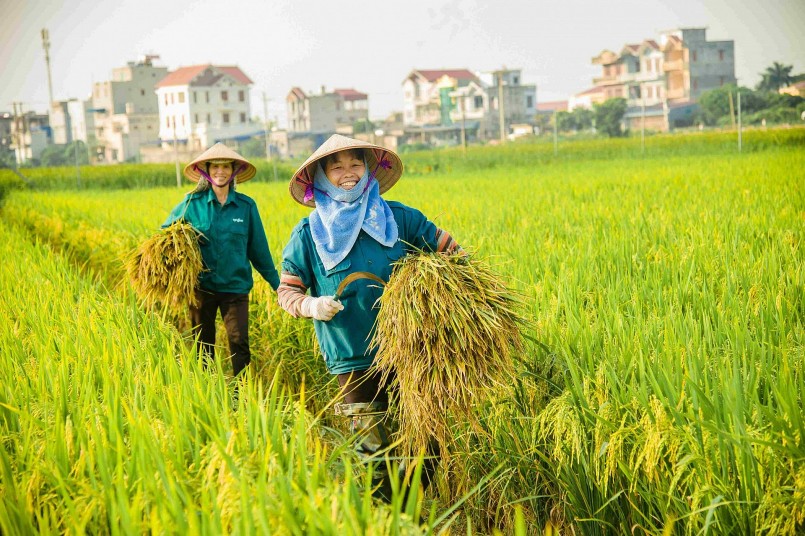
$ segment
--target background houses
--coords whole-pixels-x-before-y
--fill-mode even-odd
[[[110,163],[139,160],[140,147],[146,144],[156,144],[159,139],[159,121],[157,99],[154,90],[155,84],[167,74],[167,68],[154,65],[153,61],[158,56],[145,56],[136,62],[129,62],[126,66],[113,69],[112,80],[94,83],[91,97],[96,146],[92,154],[97,161]]]
[[[695,102],[703,92],[736,82],[734,67],[734,41],[707,41],[705,28],[685,28],[662,32],[659,42],[648,39],[639,44],[627,44],[617,53],[606,49],[592,59],[592,64],[602,66],[602,76],[593,78],[595,99],[602,100],[621,97],[627,100],[626,124],[628,128],[640,128],[644,121],[646,128],[657,130],[668,130],[678,121],[689,118],[693,111]],[[591,89],[576,96],[576,103],[585,95],[590,96]]]

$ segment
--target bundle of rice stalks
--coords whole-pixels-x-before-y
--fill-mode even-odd
[[[198,243],[201,234],[188,223],[178,221],[143,242],[128,257],[125,263],[127,274],[136,293],[147,306],[154,307],[164,306],[175,313],[189,304],[196,304],[194,290],[203,267],[202,258]]]
[[[431,438],[437,442],[443,456],[449,453],[458,418],[465,418],[469,424],[478,425],[472,407],[512,384],[513,372],[513,353],[523,349],[520,327],[526,323],[520,312],[521,297],[510,290],[486,263],[473,257],[419,252],[398,262],[381,298],[381,304],[372,345],[378,349],[374,364],[388,378],[391,374],[397,384],[399,431],[405,456],[417,455],[427,447]]]

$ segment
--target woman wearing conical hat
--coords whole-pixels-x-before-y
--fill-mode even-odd
[[[346,402],[336,407],[339,413],[352,417],[352,430],[361,436],[357,449],[363,456],[383,455],[390,445],[389,434],[384,417],[388,402],[386,386],[380,384],[380,375],[368,371],[376,352],[368,346],[378,311],[375,305],[382,292],[382,287],[370,279],[355,280],[334,300],[339,284],[353,272],[367,272],[385,281],[389,280],[394,262],[417,249],[450,253],[459,247],[449,234],[438,228],[419,211],[398,202],[384,200],[381,195],[390,189],[402,176],[403,166],[397,154],[383,147],[334,134],[295,172],[288,188],[295,201],[314,210],[294,228],[283,253],[282,272],[278,295],[280,305],[293,316],[312,318],[323,358],[330,373],[337,376]],[[390,501],[391,488],[383,463],[375,469],[376,497]],[[430,459],[423,470],[423,484],[428,484],[436,464]]]
[[[196,290],[197,306],[191,306],[190,311],[193,332],[197,340],[199,357],[205,361],[214,355],[216,320],[219,310],[226,328],[234,376],[238,375],[251,361],[248,333],[249,294],[253,286],[252,267],[276,290],[279,283],[279,276],[272,259],[262,222],[255,202],[248,196],[236,191],[236,185],[251,179],[256,173],[255,167],[236,152],[220,143],[216,143],[185,167],[184,176],[197,185],[172,211],[163,225],[165,227],[180,219],[187,222],[203,235],[199,242],[204,268],[199,278]]]

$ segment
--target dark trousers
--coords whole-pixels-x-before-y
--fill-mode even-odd
[[[191,306],[190,311],[193,334],[197,341],[197,349],[199,357],[205,361],[213,357],[216,332],[216,321],[219,309],[226,329],[234,376],[237,376],[251,361],[248,333],[249,294],[220,293],[197,289],[196,296],[199,303],[197,307]]]
[[[390,387],[382,382],[382,374],[372,369],[337,375],[344,402],[336,407],[337,412],[351,418],[350,433],[359,435],[355,448],[360,457],[367,463],[379,462],[373,473],[374,496],[387,502],[391,502],[391,485],[389,475],[382,456],[390,455],[391,435],[396,427],[392,416],[387,413]],[[421,481],[424,489],[428,489],[437,468],[439,449],[433,441],[422,466]],[[404,474],[406,465],[404,461],[400,466],[400,476]],[[403,503],[408,494],[408,489],[405,489]]]

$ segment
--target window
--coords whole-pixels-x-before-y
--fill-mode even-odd
[[[178,102],[180,103],[184,103],[185,101],[185,94],[184,92],[180,92],[179,94],[178,92]]]
[[[206,120],[207,124],[210,124],[211,122],[211,117],[210,113],[207,113],[206,116]]]
[[[194,121],[195,123],[199,123],[198,115],[196,112],[194,115]]]
[[[696,79],[695,78],[692,82],[693,88],[694,90],[698,90],[698,80]]]
[[[205,91],[205,102],[207,103],[211,102],[209,100],[209,91]]]
[[[242,123],[246,123],[246,113],[242,112],[240,114],[240,122]]]
[[[245,93],[243,90],[239,90],[238,94],[238,98],[239,102],[244,102],[245,100]]]
[[[166,92],[164,95],[164,101],[165,105],[167,105],[169,104],[168,99],[168,95]]]
[[[193,102],[194,104],[197,103],[197,92],[195,91],[194,90],[192,94],[193,96]]]
[[[184,128],[185,125],[185,117],[183,114],[181,117],[181,123]]]
[[[171,93],[170,96],[170,102],[172,105],[175,101],[175,97],[173,93]]]
[[[723,86],[725,81],[725,77],[724,76],[720,76],[720,84],[718,85]]]
[[[527,95],[526,98],[526,108],[528,109],[533,108],[533,96],[531,95]]]
[[[474,107],[475,109],[479,109],[483,108],[483,97],[481,96],[475,96],[474,99]]]
[[[166,128],[170,128],[170,116],[166,116]]]
[[[697,60],[697,51],[692,51],[692,62],[696,62]]]
[[[724,52],[723,50],[719,50],[718,52],[719,56],[719,61],[723,61],[724,59]]]
[[[144,96],[145,95],[145,91],[146,90],[142,89],[140,91],[141,96]]]
[[[221,100],[225,102],[229,101],[228,100],[228,92],[226,91],[221,91]]]
[[[223,113],[222,116],[222,121],[224,124],[228,124],[230,118],[229,113]]]
[[[514,76],[513,79],[513,85],[518,85],[519,83],[519,78],[516,76]]]

